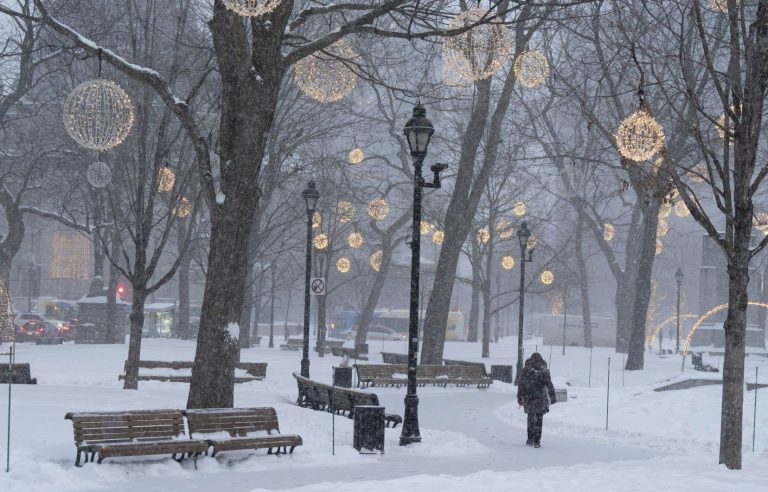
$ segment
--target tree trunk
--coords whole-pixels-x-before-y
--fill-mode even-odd
[[[317,302],[316,301],[317,315],[317,339],[316,344],[319,357],[324,357],[325,348],[326,330],[327,300],[327,295],[316,296]]]
[[[356,334],[355,341],[355,347],[366,343],[368,330],[373,320],[374,312],[386,281],[389,268],[391,263],[393,247],[390,239],[388,235],[384,237],[382,245],[382,257],[379,271],[375,273],[373,284],[364,304]]]
[[[178,283],[178,309],[176,323],[176,337],[186,340],[191,338],[189,321],[190,315],[190,303],[189,280],[192,255],[188,249],[182,262],[179,266],[177,279]],[[187,224],[186,220],[178,219],[178,247],[180,252],[184,246],[183,242],[187,234]]]
[[[473,239],[471,242],[471,257],[470,262],[472,270],[471,297],[470,309],[468,321],[468,328],[467,341],[473,343],[478,342],[480,302],[480,297],[481,285],[480,274],[481,262],[479,248]]]
[[[616,335],[616,353],[627,353],[629,348],[635,300],[635,288],[642,243],[640,231],[642,227],[643,214],[640,205],[636,204],[633,209],[625,250],[625,264],[623,276],[616,279],[617,284],[616,291],[616,320],[617,324]]]
[[[578,214],[577,220],[576,233],[575,252],[579,281],[579,286],[581,301],[584,347],[593,347],[592,336],[592,329],[589,288],[588,271],[586,260],[583,253],[583,246],[584,222],[582,214]],[[563,322],[567,325],[566,320]],[[565,294],[564,296],[564,304],[565,302]]]
[[[239,348],[248,348],[250,345],[250,336],[252,324],[252,316],[255,310],[255,322],[258,332],[258,326],[260,314],[260,308],[261,296],[260,287],[254,288],[254,282],[261,282],[261,272],[258,280],[253,279],[252,273],[248,275],[243,295],[244,299],[242,308],[240,314],[239,324],[240,328]]]
[[[130,318],[130,330],[128,354],[125,365],[125,372],[124,389],[138,390],[138,366],[140,359],[142,336],[142,332],[144,321],[144,307],[147,294],[144,286],[139,286],[133,285],[133,298]]]
[[[123,323],[118,321],[117,296],[117,287],[120,277],[120,272],[110,261],[108,284],[106,296],[105,330],[108,343],[125,343],[125,334],[123,330]],[[120,249],[118,236],[119,232],[113,227],[110,232],[110,256],[113,258],[118,258]],[[120,315],[124,316],[121,311]]]
[[[101,233],[99,228],[92,234],[93,252],[94,252],[93,259],[93,276],[89,290],[89,296],[95,297],[103,295],[104,279],[104,266],[105,254],[103,241],[101,239]],[[98,190],[94,189],[92,193],[92,198],[94,202],[93,223],[101,227],[103,211],[100,194]]]
[[[482,340],[482,358],[490,358],[490,351],[489,347],[490,339],[491,311],[492,291],[491,274],[493,266],[493,244],[489,243],[486,255],[485,275],[481,284],[483,300]]]

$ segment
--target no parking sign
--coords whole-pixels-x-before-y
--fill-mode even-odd
[[[324,278],[321,277],[311,278],[310,285],[310,290],[312,295],[319,296],[325,295],[326,287],[326,283]]]

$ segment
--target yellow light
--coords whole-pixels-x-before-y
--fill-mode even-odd
[[[682,218],[687,217],[690,215],[690,211],[687,206],[683,200],[678,200],[675,204],[674,209],[675,207],[675,212],[677,216]]]
[[[663,128],[645,109],[641,109],[623,120],[619,127],[615,138],[618,151],[625,158],[638,162],[650,159],[662,149],[665,138]]]
[[[677,199],[679,195],[679,190],[678,192],[677,188],[673,188],[667,196],[667,200],[672,201],[676,200]]]
[[[550,285],[552,284],[554,280],[554,276],[553,272],[549,270],[546,270],[540,274],[540,279],[543,285]]]
[[[353,148],[348,154],[347,159],[350,164],[355,165],[362,163],[365,159],[365,155],[362,149],[358,148]]]
[[[515,261],[513,257],[508,255],[502,258],[501,263],[502,268],[506,270],[511,270],[515,265]]]
[[[672,315],[657,325],[651,332],[648,337],[647,342],[650,350],[653,346],[656,338],[661,331],[664,327],[672,322],[676,321],[677,317],[676,315]],[[687,319],[698,318],[698,315],[690,313],[686,314],[681,314],[679,319]]]
[[[610,241],[614,239],[615,235],[615,229],[613,225],[609,223],[605,223],[603,229],[603,236],[605,241]]]
[[[361,234],[357,232],[353,232],[348,235],[347,241],[350,247],[354,249],[360,248],[363,243],[363,238]]]
[[[347,223],[351,222],[354,218],[356,210],[354,206],[351,202],[347,201],[338,201],[336,209],[337,215],[339,222],[343,223]]]
[[[319,228],[322,222],[322,216],[320,212],[314,212],[312,216],[312,228]]]
[[[662,237],[666,235],[669,231],[669,226],[666,220],[662,219],[658,219],[657,230],[657,235],[658,237]]]
[[[514,73],[518,81],[526,88],[533,88],[543,84],[549,74],[549,67],[548,62],[544,54],[536,49],[531,51],[526,51],[520,54],[515,61],[513,68]]]
[[[520,217],[525,215],[527,211],[527,207],[525,203],[521,201],[520,201],[515,204],[513,208],[513,212],[516,216]]]
[[[338,259],[336,264],[338,271],[342,273],[348,273],[351,267],[351,263],[350,260],[346,257],[343,256]]]
[[[369,264],[374,271],[378,272],[380,271],[383,254],[383,250],[378,250],[371,255],[369,259]]]
[[[432,242],[437,245],[442,245],[444,241],[444,232],[439,230],[438,230],[436,231],[435,231],[432,237]]]
[[[134,123],[134,110],[133,105],[127,93],[113,81],[104,79],[94,79],[80,84],[72,90],[65,101],[62,115],[65,127],[69,135],[82,147],[99,151],[104,151],[120,145],[128,136]]]
[[[663,244],[661,240],[657,239],[656,241],[655,252],[655,256],[659,256],[662,253],[663,249]]]
[[[661,204],[659,212],[659,218],[665,218],[669,216],[671,212],[673,207],[672,203],[666,201]]]
[[[347,40],[341,39],[322,51],[308,56],[300,60],[295,64],[294,71],[296,83],[302,92],[309,97],[320,102],[333,102],[341,100],[352,92],[356,85],[358,76],[349,66],[358,56]]]
[[[49,271],[50,277],[58,279],[77,279],[86,278],[90,275],[91,253],[91,241],[86,237],[80,234],[74,233],[57,232],[53,234],[52,243],[52,253],[49,265]]]
[[[389,207],[386,201],[380,197],[369,202],[367,208],[368,215],[375,220],[379,221],[385,219],[389,213]]]
[[[514,229],[511,222],[505,219],[501,219],[496,225],[494,230],[497,236],[502,239],[507,239],[513,236],[514,232]]]
[[[557,316],[561,314],[564,306],[564,300],[562,292],[559,290],[552,300],[552,304],[551,311],[553,316]]]
[[[158,178],[157,183],[158,191],[163,192],[169,192],[173,189],[175,182],[176,176],[172,169],[168,167],[162,167],[158,174]]]
[[[536,236],[533,234],[531,234],[528,239],[527,242],[527,249],[534,249],[537,245],[538,241]]]
[[[423,235],[429,234],[432,228],[432,225],[427,221],[422,220],[420,223],[420,233]]]
[[[460,13],[449,22],[447,29],[452,30],[475,26],[459,35],[444,38],[442,51],[444,63],[453,73],[467,80],[479,80],[486,79],[501,69],[513,52],[511,36],[508,29],[502,22],[495,20],[477,24],[490,15],[486,10],[479,7],[474,7]]]
[[[327,248],[329,243],[329,240],[327,235],[323,233],[319,233],[313,240],[313,244],[316,250],[323,250]]]
[[[184,218],[190,215],[192,211],[192,205],[188,198],[184,196],[182,196],[172,210],[172,214],[176,217],[180,218]]]
[[[717,306],[711,309],[699,318],[696,321],[686,337],[683,352],[684,359],[687,355],[693,335],[702,323],[712,315],[727,308],[729,304],[725,303]],[[748,306],[753,306],[765,308],[768,308],[768,304],[762,302],[752,301],[747,301]]]
[[[476,240],[481,244],[485,244],[489,241],[491,236],[488,228],[480,228],[476,233]]]
[[[284,1],[282,0],[222,0],[224,4],[227,8],[244,17],[257,17],[262,16],[271,12]]]

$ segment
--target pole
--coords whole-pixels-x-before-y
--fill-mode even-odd
[[[565,356],[566,332],[567,318],[567,298],[566,293],[564,288],[563,290],[563,325],[562,348],[562,356]]]
[[[419,289],[421,204],[423,183],[422,170],[424,156],[419,156],[414,161],[414,175],[413,208],[411,239],[411,265],[409,319],[408,364],[407,387],[403,425],[399,442],[401,446],[416,442],[421,442],[418,418],[417,371],[418,335],[419,309]]]
[[[606,408],[606,430],[608,430],[609,418],[609,408],[610,386],[610,364],[611,360],[609,356],[608,358],[608,362],[607,385]]]
[[[518,349],[515,380],[515,384],[517,384],[523,365],[523,334],[524,312],[525,290],[525,248],[521,248],[520,290],[519,305],[518,341]]]
[[[589,366],[588,386],[590,389],[591,387],[591,383],[592,365],[592,357],[593,349],[594,348],[590,347]]]
[[[752,451],[754,454],[755,448],[756,424],[757,395],[758,391],[758,372],[759,368],[757,365],[755,368],[755,390],[754,401],[753,420],[753,424],[752,447]]]
[[[274,348],[274,321],[275,287],[275,266],[276,266],[273,262],[270,266],[271,274],[271,279],[270,292],[271,296],[270,309],[270,328],[269,341],[268,348]],[[258,321],[257,323],[257,329],[258,327]]]
[[[13,372],[14,358],[15,344],[11,343],[8,354],[9,356],[9,369],[8,392],[7,426],[6,460],[6,473],[8,473],[10,469],[10,446],[11,424],[11,402],[12,394]]]
[[[301,375],[306,378],[310,378],[309,371],[310,364],[309,357],[309,335],[310,313],[310,286],[311,274],[312,220],[313,210],[307,209],[306,237],[305,279],[304,298],[304,316],[303,339],[303,353],[301,363]]]
[[[681,279],[678,279],[677,284],[677,292],[676,315],[676,338],[675,353],[677,354],[679,353],[680,337],[680,309],[681,291]]]

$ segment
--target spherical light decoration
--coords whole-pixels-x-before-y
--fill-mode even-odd
[[[351,266],[351,262],[348,258],[343,256],[338,259],[336,264],[337,268],[338,271],[342,273],[346,273],[350,271]]]
[[[564,297],[562,292],[557,292],[556,296],[553,296],[551,300],[552,304],[551,308],[551,312],[553,316],[557,316],[562,314],[564,306]]]
[[[480,228],[476,233],[476,240],[481,244],[485,244],[489,241],[491,236],[490,232],[488,228]]]
[[[513,66],[513,70],[516,78],[525,88],[534,88],[544,83],[550,72],[548,62],[544,54],[537,50],[532,50],[521,53],[517,58]]]
[[[73,89],[65,101],[63,111],[63,121],[68,134],[82,147],[99,151],[104,151],[120,145],[128,136],[134,123],[134,110],[133,105],[127,93],[113,81],[104,79],[95,79],[82,83]]]
[[[179,218],[184,218],[190,215],[192,211],[192,205],[188,198],[184,196],[182,196],[174,207],[172,211],[173,215]]]
[[[516,216],[520,217],[524,216],[527,212],[527,207],[525,203],[521,201],[515,204],[513,208],[513,212]]]
[[[721,114],[716,121],[716,128],[720,139],[726,139],[727,135],[727,142],[732,143],[734,136],[735,124],[731,119],[729,113],[735,111],[735,106],[732,105],[729,112]]]
[[[309,97],[320,102],[333,102],[341,100],[352,92],[356,85],[358,77],[356,73],[348,67],[348,62],[358,57],[357,53],[353,50],[348,41],[341,39],[323,50],[299,60],[295,65],[295,79],[298,86],[303,93]]]
[[[508,239],[514,235],[514,229],[511,222],[505,219],[501,219],[495,226],[494,230],[497,236],[502,239]]]
[[[369,259],[369,264],[373,270],[377,272],[380,271],[383,254],[383,250],[378,250],[371,255]]]
[[[554,280],[554,276],[553,272],[549,270],[546,270],[540,274],[540,279],[543,285],[550,285],[552,284]]]
[[[531,234],[528,239],[526,245],[527,243],[527,249],[531,250],[535,248],[536,247],[538,242],[537,237],[533,234]]]
[[[703,183],[708,175],[708,171],[706,163],[698,163],[692,168],[686,172],[689,179],[694,183]]]
[[[508,255],[502,258],[501,263],[502,268],[506,270],[511,270],[515,265],[515,261],[513,257]]]
[[[605,223],[603,229],[603,237],[605,241],[610,241],[614,239],[615,235],[615,228],[612,224],[608,223]]]
[[[683,200],[678,200],[680,201],[675,202],[675,207],[674,205],[676,215],[679,217],[684,218],[689,216],[690,215],[690,211],[687,206]]]
[[[319,228],[322,222],[322,216],[320,212],[314,212],[312,216],[312,228]]]
[[[315,249],[319,250],[323,250],[327,248],[329,244],[329,239],[327,235],[322,233],[314,237],[313,242]]]
[[[107,164],[101,161],[96,161],[89,165],[86,174],[86,178],[93,188],[102,188],[106,186],[110,183],[112,174],[111,170]]]
[[[663,249],[663,244],[661,240],[657,239],[656,241],[655,252],[655,256],[659,256],[662,253]]]
[[[354,206],[351,202],[347,201],[338,201],[336,209],[338,221],[342,223],[347,223],[351,222],[354,218],[356,210]]]
[[[646,110],[641,109],[623,120],[619,127],[615,137],[618,150],[621,155],[626,158],[638,162],[648,160],[660,151],[663,147],[665,138],[663,128]]]
[[[661,204],[658,217],[661,218],[665,218],[669,216],[672,210],[673,206],[670,202],[665,201]]]
[[[435,231],[432,237],[432,242],[437,245],[442,245],[444,241],[444,232],[439,230],[438,230],[436,231]]]
[[[175,182],[176,177],[174,171],[166,166],[161,168],[158,174],[158,178],[157,183],[158,191],[163,192],[170,192],[174,188]]]
[[[77,233],[65,232],[57,232],[53,234],[52,243],[52,252],[49,264],[49,274],[51,278],[58,279],[79,279],[88,278],[90,274],[91,256],[91,242],[88,237],[82,235]]]
[[[347,156],[348,162],[353,165],[357,165],[363,162],[365,158],[365,155],[362,149],[358,148],[353,148],[355,149],[350,150]]]
[[[728,0],[709,0],[709,8],[715,11],[724,13],[728,12]],[[737,9],[740,5],[740,0],[736,0]]]
[[[387,203],[384,199],[378,198],[369,202],[367,208],[367,212],[369,216],[375,220],[379,221],[385,219],[389,213],[389,207]]]
[[[467,80],[481,80],[490,77],[502,68],[513,52],[511,36],[506,26],[498,20],[476,24],[494,15],[479,7],[474,7],[458,14],[447,26],[448,30],[459,29],[474,25],[475,26],[459,35],[444,38],[442,51],[444,63],[451,72]]]
[[[262,16],[271,12],[282,3],[282,0],[222,0],[224,4],[227,8],[244,17],[257,17]]]
[[[353,232],[348,235],[347,241],[350,247],[354,249],[357,249],[361,247],[363,243],[363,238],[361,234],[357,232]]]
[[[427,221],[422,220],[420,223],[420,234],[425,235],[429,234],[432,228],[432,225]]]
[[[657,235],[658,237],[662,237],[666,235],[669,231],[669,226],[666,220],[662,219],[658,219],[657,230]]]
[[[756,212],[753,216],[753,227],[754,227],[765,235],[768,235],[768,213],[764,212]]]

